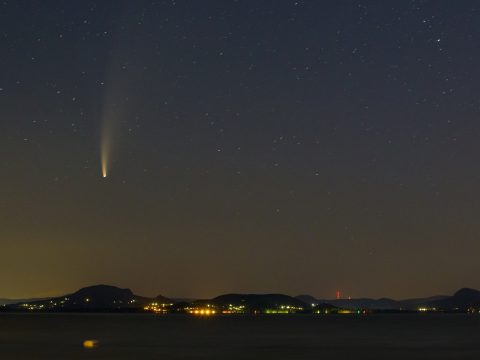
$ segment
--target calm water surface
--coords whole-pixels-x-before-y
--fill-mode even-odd
[[[393,315],[316,317],[312,316],[261,316],[196,318],[185,316],[164,316],[115,314],[111,315],[59,314],[0,314],[0,359],[203,359],[394,359],[480,359],[480,317],[461,315]],[[101,343],[98,348],[89,350],[82,348],[82,342],[87,339],[97,339]]]

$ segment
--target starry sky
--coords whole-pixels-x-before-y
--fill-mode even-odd
[[[57,295],[100,282],[130,288],[138,294],[186,297],[209,297],[228,292],[279,292],[333,298],[338,288],[346,295],[400,298],[450,293],[463,286],[480,287],[479,163],[480,143],[480,5],[479,1],[227,0],[124,1],[104,0],[4,0],[0,2],[0,242],[0,297],[25,297]],[[109,136],[108,178],[102,178],[100,158],[101,141]]]

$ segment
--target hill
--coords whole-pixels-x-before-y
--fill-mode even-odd
[[[436,302],[440,303],[452,298],[448,296],[435,296],[424,298],[419,298],[400,300],[396,300],[388,298],[382,298],[378,299],[366,298],[338,299],[333,299],[327,300],[317,299],[310,295],[302,295],[295,297],[298,299],[311,304],[319,304],[324,303],[346,309],[359,309],[382,310],[416,310],[422,307],[429,307],[434,306]],[[445,303],[446,308],[450,309],[447,303]]]
[[[153,298],[136,295],[128,288],[124,289],[108,285],[96,285],[83,288],[73,293],[62,296],[45,299],[13,300],[5,299],[0,301],[1,311],[20,310],[61,311],[137,311],[147,307],[156,312],[164,312],[171,311],[182,312],[211,305],[223,310],[237,312],[250,312],[283,313],[314,312],[322,310],[334,312],[340,309],[347,309],[356,310],[363,309],[383,311],[415,310],[460,311],[466,311],[472,308],[480,309],[480,291],[468,288],[459,289],[453,296],[438,296],[400,300],[386,298],[374,299],[368,298],[321,300],[309,295],[301,295],[294,297],[282,294],[229,294],[221,295],[209,300],[198,300],[181,303],[159,295]]]
[[[29,299],[0,299],[0,306],[5,305],[14,304],[22,302],[31,302],[45,300],[45,298],[31,298]]]
[[[430,305],[443,309],[456,310],[465,310],[471,307],[480,308],[480,291],[468,288],[464,288],[457,291],[453,296],[431,302]]]
[[[136,295],[129,289],[122,289],[114,286],[106,285],[96,285],[83,288],[73,293],[58,297],[34,301],[22,301],[8,306],[13,309],[20,309],[25,308],[33,310],[57,311],[98,310],[133,309],[142,307],[151,302],[159,302],[166,303],[171,301],[163,296],[158,296],[154,298],[150,298]]]
[[[309,306],[305,302],[287,295],[279,294],[227,294],[216,297],[210,301],[217,306],[225,306],[231,304],[236,306],[240,306],[244,305],[250,309],[278,308],[282,306],[288,306],[298,308],[305,308]]]

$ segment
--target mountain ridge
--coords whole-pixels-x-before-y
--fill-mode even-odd
[[[197,306],[210,303],[220,306],[245,304],[252,309],[259,308],[269,308],[281,306],[296,308],[312,308],[318,306],[330,306],[343,309],[394,310],[410,310],[414,311],[419,309],[458,310],[465,310],[471,307],[480,307],[480,291],[469,288],[461,288],[450,296],[445,295],[399,300],[384,298],[375,299],[367,298],[339,299],[319,299],[306,294],[293,297],[285,294],[276,293],[266,294],[246,294],[232,293],[219,295],[211,299],[194,300],[189,303]],[[28,304],[31,309],[50,309],[54,306],[58,309],[64,310],[119,309],[137,309],[152,303],[166,305],[180,302],[163,296],[147,297],[134,294],[130,288],[121,288],[110,285],[100,284],[82,288],[69,294],[50,298],[38,299],[27,299],[18,301],[6,299],[6,303],[0,305],[7,306],[12,309],[22,309]]]

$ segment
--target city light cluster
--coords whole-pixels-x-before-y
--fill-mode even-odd
[[[190,312],[188,313],[195,315],[206,316],[215,315],[216,313],[216,311],[212,309],[206,308],[208,309],[200,309],[190,310]]]
[[[168,313],[172,305],[173,307],[173,303],[163,303],[153,302],[143,307],[144,310],[150,312],[152,312],[158,314],[163,314]]]

